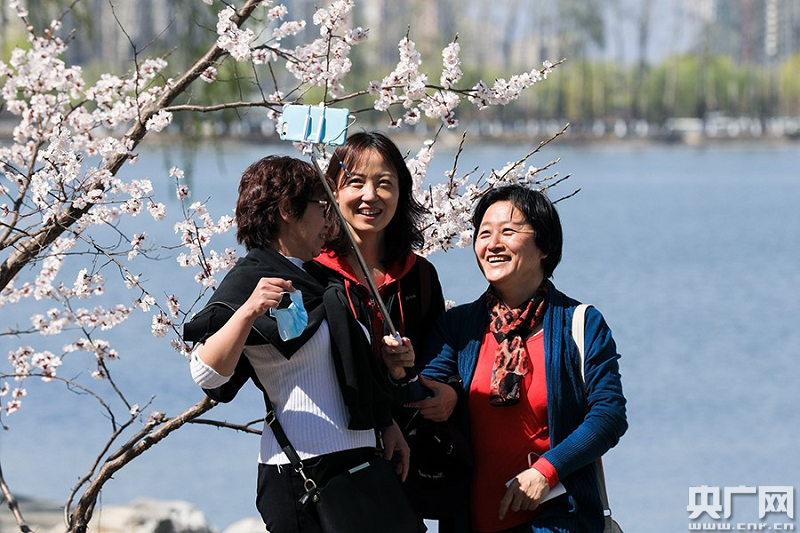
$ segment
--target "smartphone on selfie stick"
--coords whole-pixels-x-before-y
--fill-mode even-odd
[[[283,108],[278,130],[281,140],[328,145],[343,145],[346,139],[347,130],[350,124],[350,116],[349,109],[343,108],[331,108],[323,106],[317,106],[293,104],[287,104]]]

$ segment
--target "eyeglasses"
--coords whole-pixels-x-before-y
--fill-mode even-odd
[[[333,213],[333,208],[329,200],[321,199],[309,199],[308,202],[311,203],[316,204],[322,207],[325,218],[330,219]]]

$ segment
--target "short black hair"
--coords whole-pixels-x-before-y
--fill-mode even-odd
[[[474,210],[472,221],[474,227],[473,244],[483,218],[489,207],[495,203],[503,201],[508,201],[521,212],[534,231],[535,242],[538,248],[547,255],[542,261],[542,267],[545,278],[550,278],[561,259],[563,243],[563,233],[559,215],[554,205],[543,192],[525,187],[518,184],[512,184],[490,189],[482,196]]]

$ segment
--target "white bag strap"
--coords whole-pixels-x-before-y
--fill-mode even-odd
[[[578,348],[580,359],[580,370],[583,382],[585,382],[585,372],[584,368],[585,354],[585,342],[584,338],[585,320],[586,309],[592,305],[590,304],[580,304],[575,309],[572,321],[572,336]]]
[[[579,355],[580,369],[582,380],[585,385],[585,316],[587,310],[592,304],[580,304],[575,308],[573,316],[571,332],[578,349]],[[602,462],[602,458],[598,458],[595,464],[597,475],[599,488],[605,516],[610,518],[611,514],[605,482],[604,470]]]

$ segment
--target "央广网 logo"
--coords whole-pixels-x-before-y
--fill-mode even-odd
[[[760,486],[716,487],[703,485],[689,488],[689,499],[687,508],[690,520],[696,520],[706,515],[714,520],[725,520],[731,518],[734,498],[738,501],[747,497],[751,500],[757,499],[758,519],[763,520],[768,514],[777,515],[784,515],[790,520],[794,518],[794,487],[788,486]],[[689,523],[689,530],[794,530],[794,524],[788,523],[739,523],[733,524],[729,522],[713,523]],[[753,502],[753,511],[755,511],[755,502]]]

